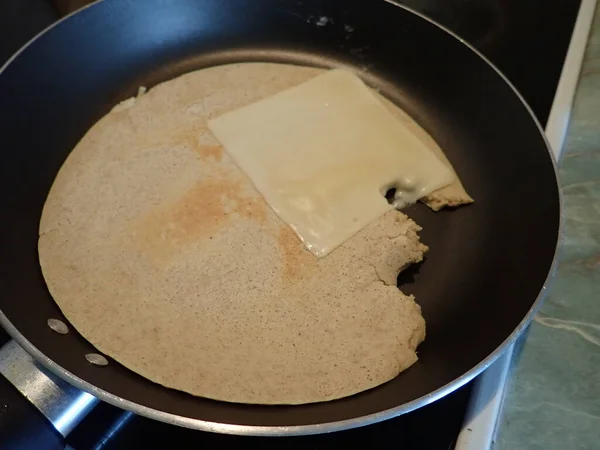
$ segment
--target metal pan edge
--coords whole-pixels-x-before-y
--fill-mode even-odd
[[[112,405],[152,419],[179,426],[210,432],[250,436],[295,436],[327,433],[365,426],[393,418],[412,411],[431,403],[449,394],[469,382],[492,364],[503,352],[511,344],[523,333],[541,306],[557,269],[557,258],[564,236],[563,195],[558,188],[559,214],[558,235],[552,262],[543,286],[532,306],[514,331],[487,357],[471,369],[451,382],[429,394],[399,406],[372,414],[340,421],[319,424],[296,426],[254,426],[227,424],[188,418],[154,409],[126,400],[101,389],[76,376],[49,358],[31,343],[10,321],[0,310],[0,325],[29,353],[44,367],[67,381],[74,386]],[[472,51],[497,73],[512,90],[530,115],[545,143],[553,168],[557,185],[558,181],[557,163],[542,127],[524,98],[506,76],[484,55],[452,31],[419,12],[391,0],[382,0],[412,13],[442,30]],[[86,9],[96,7],[102,0],[86,6],[64,17],[36,35],[7,61],[0,69],[0,74],[23,52],[34,42],[50,30],[61,23],[70,19]]]

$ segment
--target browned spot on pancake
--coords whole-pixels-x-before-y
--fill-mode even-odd
[[[223,155],[223,148],[219,145],[210,145],[211,142],[219,143],[212,136],[204,123],[197,121],[193,123],[179,123],[171,127],[168,132],[147,122],[137,123],[128,115],[122,123],[118,123],[114,126],[120,126],[128,131],[135,130],[133,133],[123,131],[119,144],[132,149],[137,149],[141,150],[150,148],[173,147],[184,147],[189,150],[196,152],[203,162],[221,162]],[[116,115],[109,116],[112,121],[116,121]]]
[[[217,162],[221,161],[223,153],[223,148],[220,146],[205,146],[197,144],[195,150],[201,157],[203,159],[212,158],[216,160]]]
[[[210,133],[206,127],[198,125],[194,125],[194,126],[181,129],[171,137],[171,144],[184,146],[196,152],[202,161],[206,162],[211,160],[214,162],[221,162],[223,155],[223,148],[219,145],[203,145],[198,142],[203,134]]]
[[[222,149],[217,146],[206,146],[206,148],[198,143],[198,139],[204,134],[209,133],[208,129],[202,123],[186,124],[185,123],[172,126],[167,133],[163,128],[154,126],[151,122],[146,122],[138,123],[131,120],[125,120],[115,126],[121,128],[120,145],[126,146],[133,150],[137,149],[142,150],[142,149],[166,147],[184,146],[193,151],[197,151],[202,156],[213,156],[219,161],[222,155]]]
[[[194,186],[177,199],[159,206],[146,215],[131,222],[131,231],[135,248],[148,256],[155,265],[161,266],[168,263],[172,257],[195,241],[211,239],[239,215],[261,221],[265,219],[267,206],[261,198],[250,198],[241,194],[241,180],[236,177],[224,176],[217,172],[215,175],[198,181]]]
[[[184,126],[180,128],[167,137],[165,137],[166,142],[170,145],[185,146],[199,153],[198,148],[199,150],[198,138],[201,134],[205,132],[206,128],[204,126],[196,124],[197,125],[190,125]]]
[[[246,199],[246,203],[241,207],[240,207],[238,211],[242,216],[253,219],[263,224],[266,221],[269,207],[266,202],[262,197],[257,197],[253,198]]]
[[[316,267],[316,257],[306,250],[304,245],[295,232],[290,227],[283,225],[279,231],[278,242],[283,258],[283,276],[284,280],[299,278],[306,274],[311,268]]]

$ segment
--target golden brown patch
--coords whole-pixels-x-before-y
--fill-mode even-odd
[[[233,219],[241,215],[262,222],[266,216],[266,205],[261,198],[249,198],[240,194],[241,185],[240,180],[230,177],[216,176],[200,180],[177,200],[159,206],[146,215],[132,221],[130,228],[134,246],[137,250],[147,254],[155,265],[162,266],[168,263],[171,258],[185,247],[199,240],[211,239]]]
[[[128,116],[124,116],[127,118],[122,122],[122,126],[135,130],[133,133],[123,133],[121,140],[122,145],[126,145],[133,150],[161,147],[185,146],[194,151],[196,151],[202,156],[212,156],[220,160],[223,150],[219,147],[206,146],[206,148],[198,143],[199,137],[206,133],[209,133],[208,129],[202,123],[186,124],[181,124],[176,128],[167,133],[159,127],[152,127],[144,123],[140,125],[134,121]],[[116,121],[118,116],[116,115],[112,118]]]
[[[221,161],[223,153],[223,148],[220,146],[205,146],[196,144],[195,151],[199,154],[203,160],[208,158],[212,158],[219,162]]]
[[[286,280],[302,277],[307,271],[316,266],[316,257],[306,250],[302,242],[293,230],[289,227],[284,225],[279,230],[278,242],[283,258],[283,278]]]
[[[261,197],[257,197],[255,198],[248,198],[244,199],[244,204],[240,206],[237,210],[238,213],[243,216],[264,224],[267,218],[269,207],[265,200]]]
[[[211,159],[215,162],[221,162],[223,155],[223,150],[222,146],[216,145],[201,145],[198,141],[200,136],[205,133],[210,133],[205,126],[195,125],[191,127],[183,128],[170,137],[170,145],[179,145],[184,146],[196,152],[202,161],[206,161]]]

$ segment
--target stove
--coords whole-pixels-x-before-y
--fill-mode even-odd
[[[137,416],[104,403],[98,404],[66,438],[67,444],[77,450],[111,450],[137,448],[152,449],[177,448],[256,448],[325,449],[352,446],[363,448],[417,450],[484,450],[491,447],[495,423],[499,412],[512,351],[511,347],[504,356],[473,381],[434,403],[389,421],[352,430],[315,436],[280,438],[262,438],[219,435],[180,428]],[[501,70],[522,94],[546,131],[555,154],[559,154],[594,6],[594,0],[420,0],[396,0],[439,22],[476,47]],[[90,1],[48,0],[4,0],[0,5],[0,64],[36,33],[71,10]],[[0,346],[9,340],[0,329]]]

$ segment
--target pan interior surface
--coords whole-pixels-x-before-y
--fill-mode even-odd
[[[306,2],[247,0],[182,1],[150,0],[142,5],[125,1],[102,2],[84,10],[49,30],[23,51],[0,73],[0,105],[7,110],[0,124],[0,144],[4,158],[0,171],[0,205],[7,219],[0,223],[3,257],[0,267],[0,308],[7,319],[30,344],[68,372],[98,388],[93,393],[118,405],[120,399],[142,406],[136,412],[197,428],[211,429],[207,422],[258,427],[302,427],[363,418],[357,425],[404,412],[433,400],[432,392],[454,389],[474,375],[472,369],[496,351],[527,317],[543,287],[553,260],[559,231],[559,195],[553,166],[544,138],[526,106],[502,77],[472,50],[441,29],[406,10],[384,2],[348,0],[342,9],[333,2],[311,1]],[[250,61],[279,62],[319,67],[349,67],[361,75],[365,81],[410,114],[441,146],[476,203],[463,209],[435,213],[418,204],[404,212],[422,227],[421,240],[431,248],[424,263],[399,279],[404,292],[415,295],[427,322],[427,338],[419,352],[419,362],[395,379],[378,388],[338,401],[298,406],[256,406],[225,403],[198,398],[153,384],[112,361],[105,367],[91,366],[83,356],[94,348],[73,330],[67,335],[54,334],[46,325],[47,318],[63,318],[45,285],[37,259],[37,235],[42,206],[61,164],[88,128],[118,102],[135,94],[139,86],[151,86],[189,71],[227,63]],[[305,428],[307,432],[328,431],[321,427]]]

